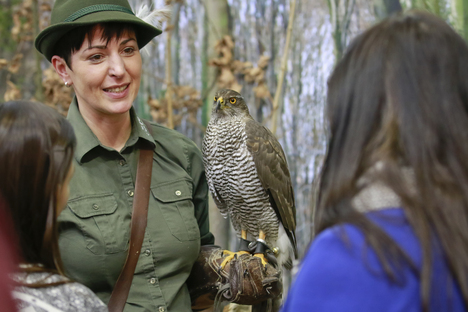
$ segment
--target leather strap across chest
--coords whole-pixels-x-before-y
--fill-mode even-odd
[[[115,285],[108,304],[109,312],[120,312],[124,309],[132,282],[135,270],[141,250],[147,223],[147,217],[151,182],[151,178],[153,159],[153,147],[147,147],[140,150],[135,186],[135,192],[131,225],[131,232],[128,252],[125,264]],[[148,130],[151,134],[151,127],[145,120],[145,124]]]

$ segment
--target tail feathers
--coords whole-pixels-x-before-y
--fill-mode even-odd
[[[277,260],[279,267],[283,266],[288,270],[292,269],[292,256],[296,254],[295,251],[294,247],[291,242],[288,234],[284,229],[282,225],[281,224],[279,228],[278,239],[276,243],[276,244],[279,249],[279,253],[277,256]]]
[[[297,244],[295,233],[295,232],[291,230],[287,230],[286,233],[291,243],[291,244],[294,254],[295,259],[298,259]]]

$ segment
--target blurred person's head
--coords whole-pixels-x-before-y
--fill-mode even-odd
[[[418,12],[410,12],[390,17],[361,34],[351,44],[329,79],[327,114],[329,122],[329,145],[321,179],[317,221],[318,232],[337,223],[348,222],[360,227],[369,239],[369,244],[376,249],[380,259],[405,259],[404,253],[382,232],[353,207],[351,200],[366,186],[377,181],[382,182],[400,197],[407,216],[423,246],[428,246],[434,232],[439,238],[443,249],[446,253],[452,273],[462,285],[465,301],[468,302],[468,283],[465,276],[468,271],[468,70],[468,48],[463,38],[441,19],[428,13]],[[429,248],[424,250],[424,265],[422,277],[424,298],[428,295],[430,255]],[[392,274],[392,266],[385,266],[387,273]],[[403,173],[411,171],[411,179]]]
[[[23,101],[13,101],[0,105],[0,177],[0,191],[11,214],[18,239],[22,260],[26,263],[34,265],[39,264],[45,270],[56,270],[62,273],[62,266],[58,246],[56,218],[64,207],[68,198],[68,185],[73,173],[72,161],[76,139],[71,125],[61,116],[51,108],[39,103]]]

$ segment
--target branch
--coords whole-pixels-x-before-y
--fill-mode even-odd
[[[294,20],[296,0],[291,0],[290,8],[290,12],[286,39],[280,71],[280,75],[278,80],[278,84],[273,103],[272,125],[271,130],[274,135],[276,132],[278,115],[279,107],[279,102],[282,91],[284,79],[286,73],[287,67],[288,54]]]

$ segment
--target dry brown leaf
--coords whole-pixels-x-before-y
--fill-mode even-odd
[[[259,84],[259,85],[253,88],[254,93],[257,98],[267,98],[271,97],[271,95],[268,88],[266,84],[262,83],[264,84]]]
[[[156,109],[160,109],[161,107],[161,106],[160,102],[156,99],[152,99],[151,96],[150,96],[148,100],[148,105],[152,108]]]
[[[18,13],[14,13],[13,16],[13,26],[11,30],[11,34],[13,39],[16,41],[18,40],[21,29],[21,25],[20,16]]]
[[[7,66],[8,65],[8,61],[5,59],[0,59],[0,70]]]
[[[173,117],[173,125],[176,126],[180,125],[182,120],[182,114],[174,114]]]
[[[21,93],[20,91],[13,82],[9,81],[7,81],[7,89],[4,95],[4,101],[10,101],[17,100],[21,98]]]
[[[268,65],[270,58],[270,56],[265,55],[261,55],[263,56],[260,56],[260,58],[258,62],[258,67],[263,68],[261,69],[265,69]]]
[[[44,94],[45,98],[44,103],[49,106],[54,108],[62,114],[66,115],[73,96],[73,89],[65,86],[62,80],[55,70],[52,66],[51,66],[42,73],[44,77],[42,82]]]
[[[32,11],[33,1],[31,0],[23,0],[22,5],[22,10],[27,11]]]
[[[45,12],[51,12],[51,5],[48,3],[45,2],[41,3],[40,7],[40,11]]]
[[[14,74],[16,74],[19,70],[22,64],[21,65],[21,61],[23,58],[23,54],[19,53],[15,55],[11,61],[9,67],[8,66],[8,71]]]
[[[242,62],[238,60],[234,60],[231,64],[231,69],[236,73],[242,73],[249,67],[253,65],[249,62]]]
[[[154,121],[155,121],[166,126],[168,117],[167,106],[169,95],[172,103],[173,117],[173,125],[175,126],[179,125],[186,116],[189,122],[194,121],[187,116],[193,115],[196,117],[198,111],[203,104],[198,91],[190,86],[172,86],[171,96],[168,92],[165,93],[165,97],[160,99],[153,99],[149,96],[148,103],[150,107],[150,113]]]

